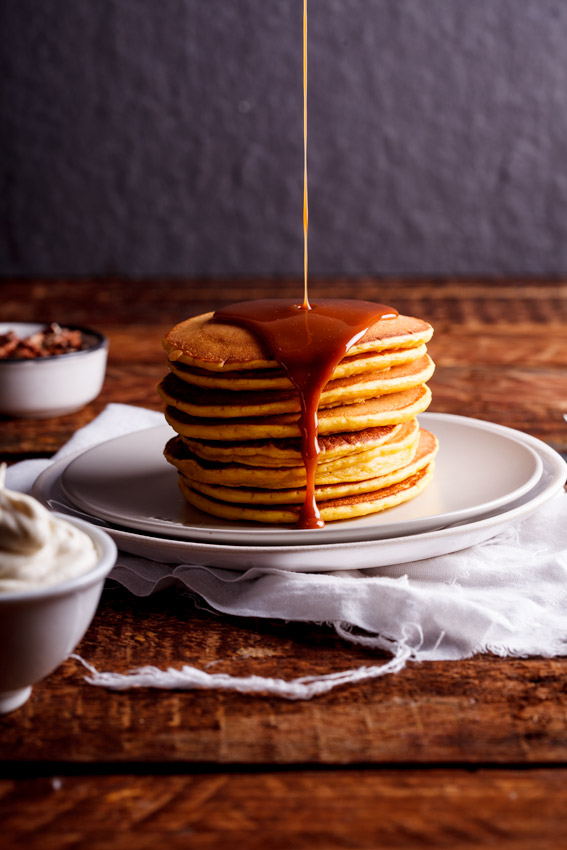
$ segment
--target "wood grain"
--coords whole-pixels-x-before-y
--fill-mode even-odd
[[[567,770],[482,770],[471,772],[445,768],[419,771],[342,771],[340,775],[308,770],[259,774],[243,772],[194,775],[147,775],[85,776],[47,775],[25,781],[0,780],[0,828],[8,843],[2,842],[3,850],[70,850],[74,848],[97,850],[154,850],[161,847],[206,849],[242,847],[246,850],[286,850],[304,848],[375,850],[419,850],[427,846],[455,850],[497,847],[506,850],[560,850],[567,831]]]
[[[26,706],[0,719],[0,847],[49,850],[75,848],[237,847],[258,848],[484,848],[550,850],[564,846],[567,832],[567,659],[508,659],[482,656],[455,663],[409,664],[400,674],[337,690],[306,703],[225,693],[136,690],[118,693],[90,686],[78,661],[68,660],[34,689]],[[567,295],[567,281],[335,280],[313,282],[311,295],[379,300],[434,323],[436,333],[429,347],[436,362],[432,410],[462,413],[518,428],[567,452]],[[98,400],[74,415],[44,421],[0,419],[0,460],[50,455],[111,402],[161,409],[154,387],[166,369],[159,339],[168,328],[181,319],[231,301],[274,295],[297,297],[299,281],[191,281],[55,280],[2,282],[0,320],[56,321],[97,326],[110,337],[110,354],[106,380]],[[139,600],[116,588],[105,590],[98,613],[77,651],[99,669],[124,671],[149,662],[162,666],[211,665],[216,672],[287,677],[342,670],[386,658],[340,641],[329,627],[226,617],[203,610],[187,595],[171,591]]]
[[[217,692],[174,692],[143,689],[117,693],[86,684],[83,666],[71,659],[34,689],[31,700],[17,713],[0,719],[1,758],[12,761],[113,762],[128,763],[147,762],[253,764],[424,764],[452,762],[474,764],[536,763],[567,764],[567,659],[508,659],[480,656],[457,664],[439,663],[411,664],[397,675],[335,690],[309,702],[290,702],[271,697],[255,697]],[[149,662],[163,668],[187,664],[237,675],[255,674],[287,678],[345,670],[386,658],[340,641],[329,627],[225,617],[198,609],[190,598],[172,591],[147,599],[136,599],[121,589],[106,591],[98,614],[77,652],[100,670],[126,671]]]
[[[514,427],[547,441],[559,451],[567,452],[567,429],[561,415],[567,410],[567,282],[455,281],[340,281],[313,282],[313,293],[330,297],[356,297],[392,302],[400,311],[428,319],[435,325],[435,335],[429,347],[438,367],[431,384],[434,395],[431,410],[469,415]],[[231,282],[175,281],[4,281],[0,318],[16,320],[54,320],[97,325],[110,339],[109,363],[104,387],[98,399],[78,413],[44,422],[0,419],[0,458],[14,461],[24,457],[52,455],[76,430],[89,422],[110,402],[120,402],[158,409],[162,407],[154,388],[165,370],[161,339],[167,329],[186,316],[209,310],[227,302],[273,294],[275,285],[281,297],[294,297],[301,287],[297,281],[235,281]]]
[[[4,321],[64,321],[87,324],[106,322],[144,324],[149,318],[156,323],[172,324],[184,317],[213,309],[221,304],[247,299],[273,297],[302,298],[304,286],[299,279],[269,280],[242,279],[238,280],[147,280],[97,279],[73,280],[55,279],[47,281],[3,281],[0,318]],[[402,312],[423,317],[436,323],[445,319],[453,324],[482,325],[503,322],[508,324],[523,322],[560,326],[567,321],[567,280],[518,280],[344,279],[318,280],[313,278],[310,282],[310,296],[356,298],[392,304]]]

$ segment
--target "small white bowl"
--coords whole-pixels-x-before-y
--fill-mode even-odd
[[[15,592],[0,593],[0,714],[12,711],[24,704],[31,694],[31,686],[48,675],[72,652],[87,630],[96,611],[105,580],[115,563],[117,552],[115,543],[103,530],[78,519],[58,514],[53,514],[79,528],[92,538],[100,558],[94,567],[70,580],[41,588]]]
[[[98,331],[73,325],[64,325],[71,329],[81,331],[88,347],[79,351],[31,359],[0,359],[0,414],[13,417],[36,418],[47,418],[68,414],[78,410],[91,401],[99,394],[104,380],[108,348],[108,339]],[[13,330],[19,338],[25,338],[45,328],[47,323],[2,322],[0,326],[0,335]]]

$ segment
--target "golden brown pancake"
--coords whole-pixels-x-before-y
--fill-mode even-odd
[[[320,434],[332,434],[406,422],[425,410],[429,405],[432,393],[425,384],[408,390],[383,396],[364,402],[320,410],[318,428]],[[260,417],[243,417],[218,420],[213,418],[192,416],[168,405],[165,410],[165,419],[180,435],[208,440],[232,440],[265,438],[300,437],[299,413],[291,413]]]
[[[176,325],[164,338],[163,345],[170,361],[180,361],[188,365],[215,371],[250,370],[271,368],[279,369],[279,365],[266,351],[263,345],[252,332],[242,327],[212,320],[214,313],[209,313],[190,318]],[[359,342],[348,351],[350,357],[369,351],[375,352],[410,347],[426,342],[432,337],[433,329],[428,323],[412,317],[400,316],[393,319],[384,319],[373,324]]]
[[[235,391],[289,389],[293,389],[293,384],[281,369],[266,369],[217,372],[202,368],[190,366],[181,361],[169,361],[170,370],[178,377],[188,383],[207,388]],[[334,370],[331,376],[332,381],[342,378],[347,378],[369,372],[378,372],[418,360],[426,354],[426,347],[424,343],[410,347],[384,351],[362,353],[356,356],[344,358]]]
[[[180,437],[192,453],[206,460],[227,462],[237,457],[240,463],[248,463],[254,466],[295,466],[302,465],[301,440],[297,438],[242,440],[203,440],[186,437]],[[363,429],[359,431],[325,435],[319,436],[320,456],[321,461],[340,458],[346,455],[375,448],[388,442],[404,427],[417,426],[414,419],[404,425],[393,425]]]
[[[350,519],[371,514],[397,506],[417,496],[430,482],[433,472],[433,464],[429,464],[404,480],[387,487],[369,492],[323,501],[320,506],[320,515],[325,522],[339,520]],[[301,506],[296,504],[266,506],[227,502],[214,499],[194,490],[186,479],[180,474],[179,479],[179,487],[186,501],[204,512],[226,519],[240,521],[245,520],[273,524],[296,524]]]
[[[205,460],[192,454],[178,436],[168,442],[165,449],[165,456],[188,480],[214,484],[219,483],[233,487],[254,487],[268,489],[284,489],[292,487],[305,487],[306,474],[304,465],[269,468],[240,463],[237,455],[232,462],[217,462]],[[389,445],[355,453],[333,460],[318,463],[315,476],[315,485],[360,481],[384,475],[409,464],[415,456],[419,441],[419,430],[416,425]]]
[[[315,495],[318,504],[334,499],[378,490],[399,483],[432,462],[436,456],[438,447],[435,437],[428,432],[421,430],[419,444],[410,463],[403,467],[398,467],[385,474],[359,480],[351,480],[347,478],[334,484],[320,484],[316,486]],[[305,488],[274,489],[271,485],[267,488],[236,486],[226,486],[222,477],[211,483],[194,479],[189,475],[183,475],[191,488],[218,501],[233,502],[251,505],[302,504],[305,498]],[[177,466],[182,472],[184,468]]]
[[[213,417],[219,419],[239,417],[268,416],[300,410],[299,396],[295,390],[249,391],[212,390],[194,386],[180,380],[174,374],[168,374],[158,387],[158,391],[166,403],[183,412],[199,417]],[[434,365],[428,354],[415,361],[376,372],[329,381],[321,395],[319,409],[354,403],[360,401],[402,391],[424,383],[433,375]]]
[[[157,388],[165,403],[165,417],[178,436],[168,442],[164,455],[177,468],[180,490],[191,505],[221,518],[269,523],[295,523],[305,497],[306,473],[302,455],[299,396],[283,368],[268,354],[263,343],[247,328],[214,320],[212,312],[175,325],[163,341],[170,371]],[[430,324],[411,317],[400,316],[375,322],[335,368],[320,397],[317,411],[320,454],[315,474],[315,496],[324,521],[345,519],[385,510],[418,495],[431,479],[437,447],[436,438],[418,427],[416,416],[427,408],[432,397],[427,383],[435,368],[425,346],[433,333]]]

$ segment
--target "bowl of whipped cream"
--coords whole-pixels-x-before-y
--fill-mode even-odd
[[[33,497],[4,488],[5,468],[0,467],[0,713],[10,712],[24,704],[31,694],[32,685],[47,676],[74,650],[89,626],[97,608],[105,580],[116,560],[116,544],[102,529],[81,520],[50,512]]]

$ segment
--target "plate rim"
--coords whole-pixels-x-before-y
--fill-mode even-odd
[[[120,547],[120,543],[144,543],[165,544],[182,553],[192,551],[202,554],[209,552],[236,555],[254,554],[263,555],[274,553],[294,555],[318,551],[322,554],[329,551],[372,548],[377,549],[393,545],[399,548],[410,542],[417,543],[435,538],[457,538],[467,530],[490,529],[518,521],[534,512],[563,488],[567,471],[567,464],[561,455],[540,439],[504,426],[499,426],[516,434],[518,439],[526,441],[540,455],[544,469],[542,476],[532,490],[515,503],[488,515],[439,529],[424,531],[402,537],[313,544],[309,543],[292,545],[258,544],[252,545],[217,543],[163,537],[112,526],[104,526]],[[32,494],[43,504],[50,507],[51,492],[57,484],[64,469],[82,451],[78,451],[54,462],[40,473],[32,487]],[[440,414],[431,415],[471,420],[457,414]],[[74,510],[72,506],[59,503],[57,509],[66,508],[72,516]],[[542,484],[545,474],[549,479]],[[485,420],[474,420],[484,424]]]
[[[530,495],[526,495],[512,507],[475,521],[402,538],[295,546],[244,546],[195,542],[156,537],[119,529],[105,528],[122,551],[143,559],[157,561],[170,567],[181,566],[188,568],[220,568],[241,575],[251,569],[264,573],[284,571],[298,573],[333,572],[337,569],[343,570],[378,569],[422,561],[427,558],[446,555],[477,545],[530,516],[563,489],[567,470],[567,465],[558,453],[546,446],[547,452],[543,453],[544,474]],[[48,467],[38,476],[35,496],[49,507],[49,499],[44,499],[41,483],[52,480],[52,490],[57,484],[59,475],[69,458],[64,458]],[[335,553],[341,556],[340,567],[331,565],[328,561]],[[345,562],[344,557],[347,553],[357,560]]]
[[[236,521],[231,521],[231,527],[186,525],[166,520],[152,521],[151,517],[144,519],[141,527],[134,515],[117,516],[110,511],[93,511],[92,507],[72,493],[65,485],[64,477],[68,467],[83,456],[101,447],[144,432],[164,430],[169,433],[174,433],[167,423],[114,437],[84,449],[71,459],[61,474],[61,486],[69,505],[94,518],[122,528],[156,537],[189,541],[207,541],[221,538],[224,544],[242,546],[252,537],[256,538],[255,546],[278,546],[327,545],[327,543],[354,542],[367,539],[394,539],[474,519],[492,511],[502,509],[516,501],[531,490],[541,478],[543,471],[542,458],[530,441],[546,446],[545,443],[507,426],[457,414],[439,413],[429,411],[419,415],[420,424],[439,422],[458,427],[484,431],[505,439],[527,450],[535,462],[534,471],[524,484],[505,495],[470,508],[429,515],[403,521],[372,524],[368,522],[363,526],[328,525],[328,532],[316,537],[320,532],[284,527],[256,527],[251,523],[234,528]],[[373,519],[371,515],[350,519],[349,523]],[[289,534],[289,542],[284,541]]]

